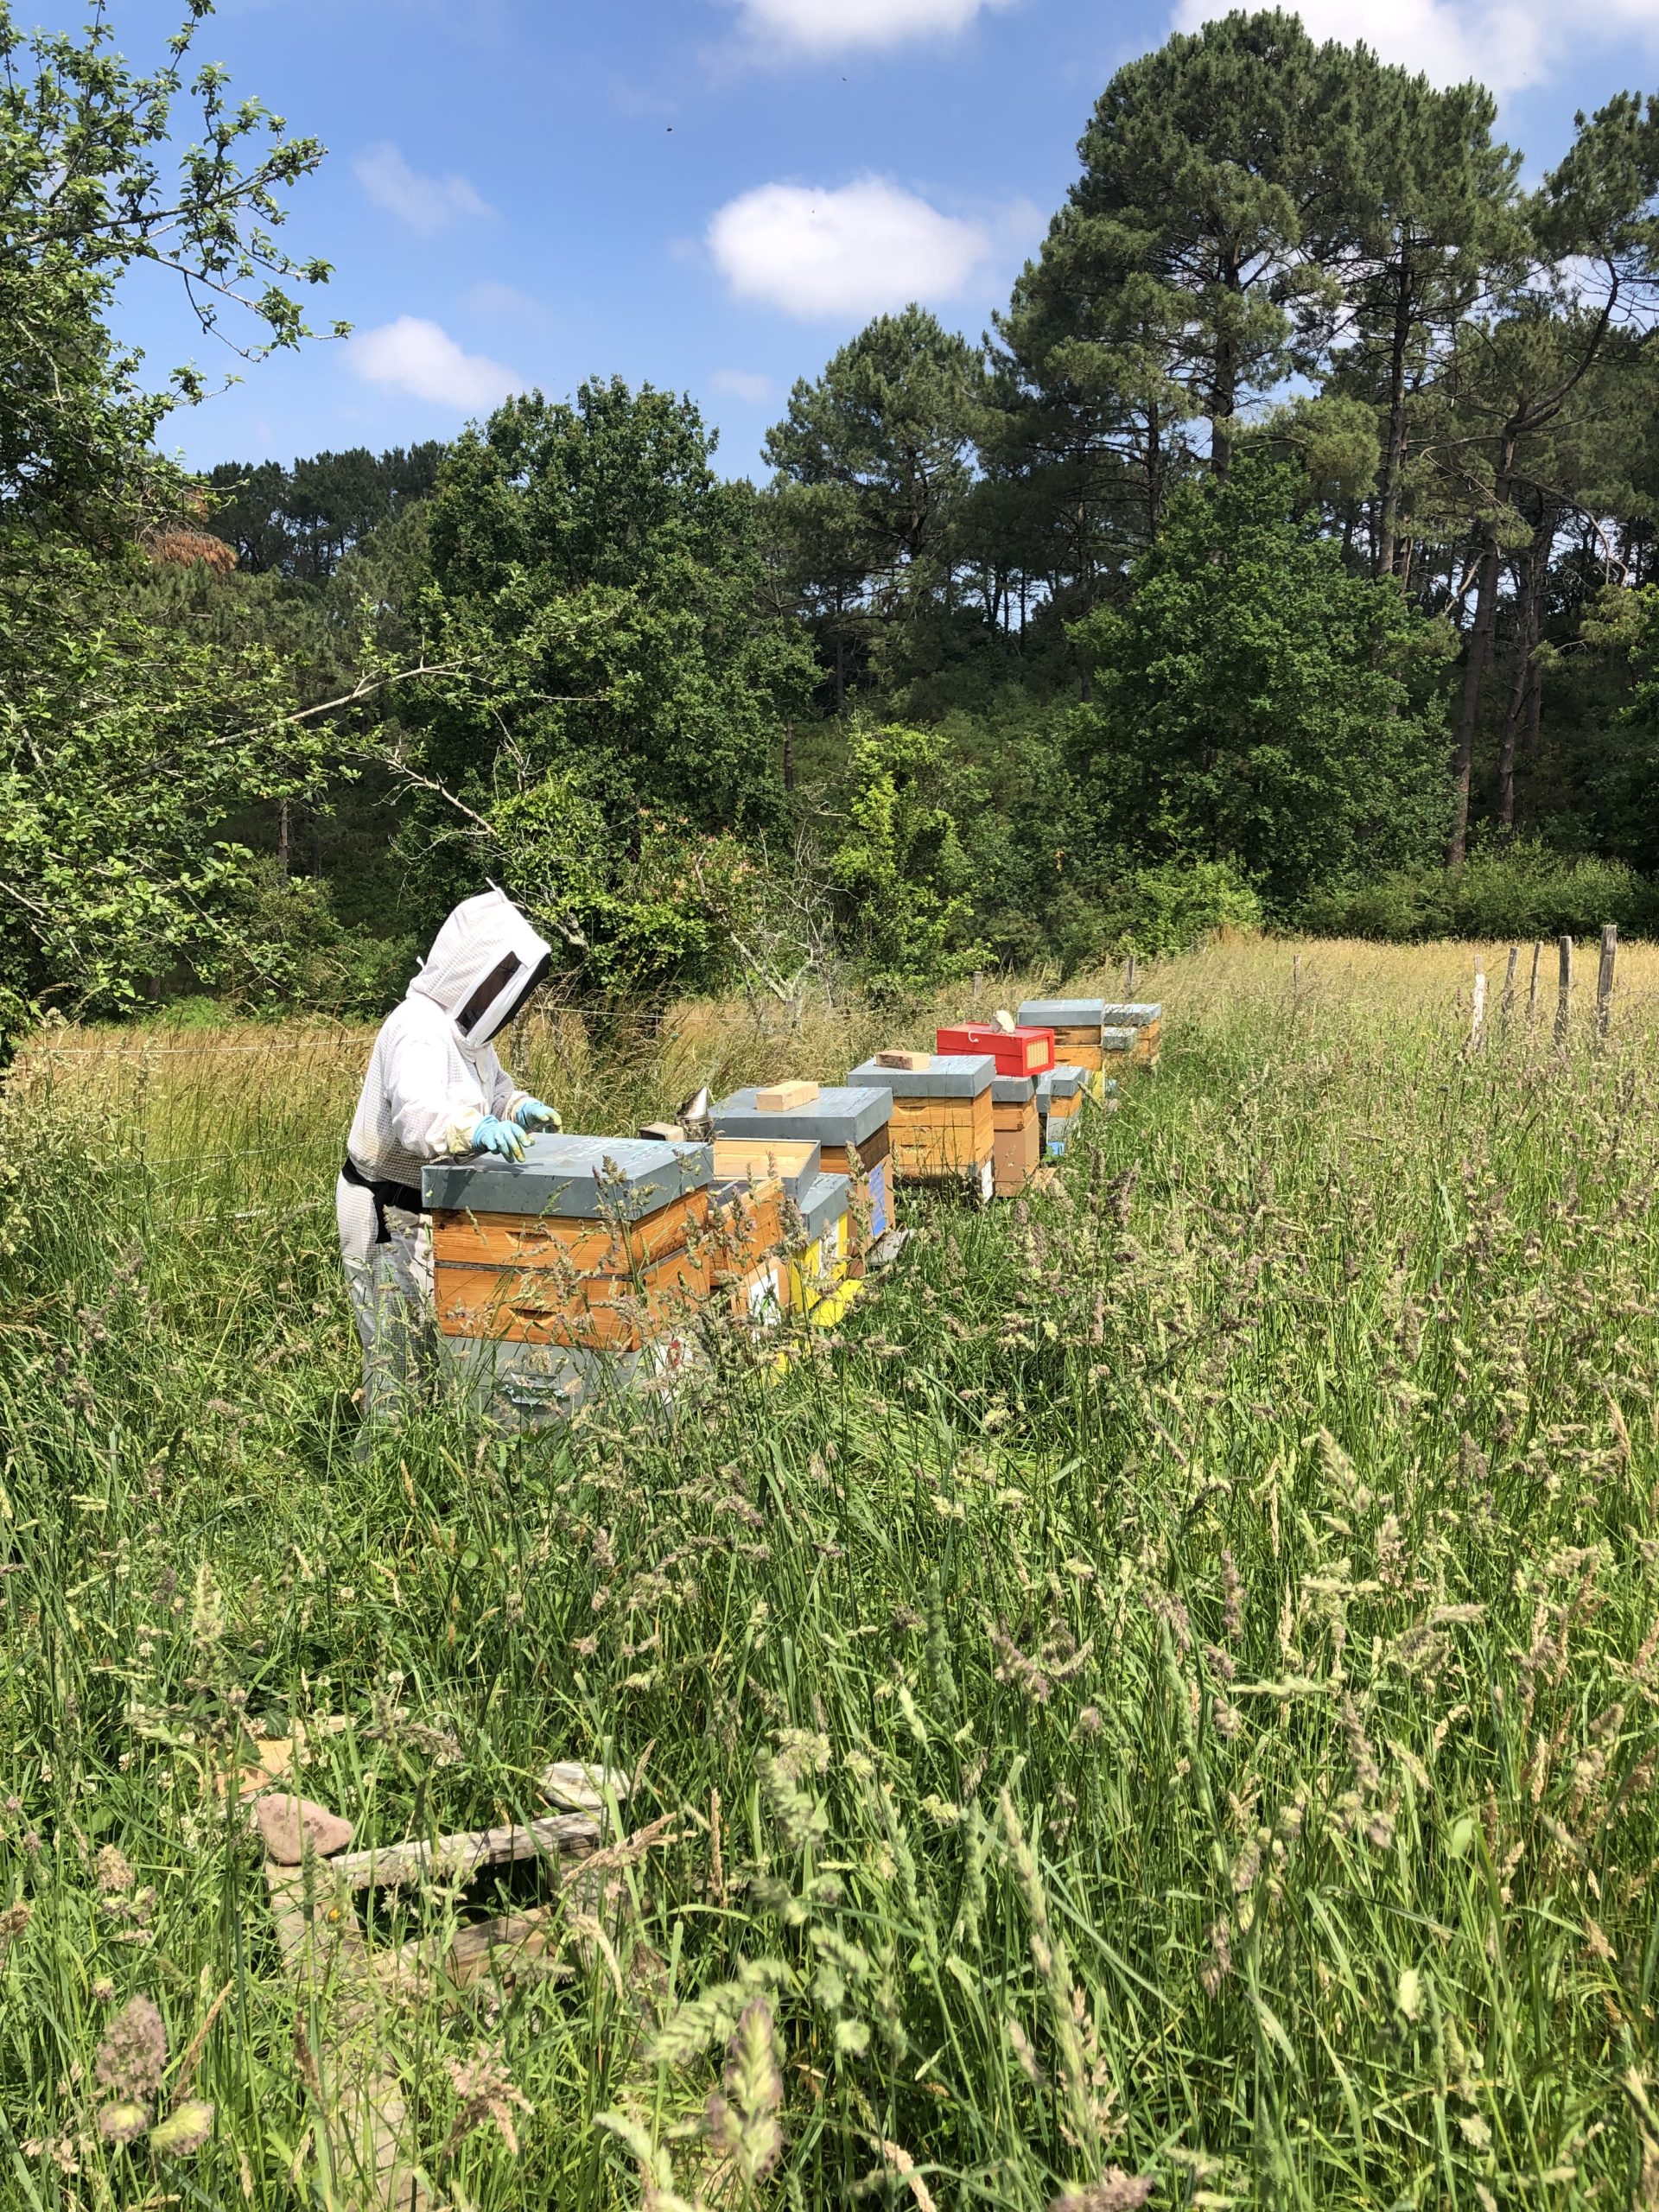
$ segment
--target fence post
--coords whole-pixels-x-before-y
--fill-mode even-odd
[[[1516,977],[1520,951],[1519,945],[1511,945],[1509,950],[1505,979],[1500,1000],[1499,1016],[1501,1027],[1507,1027],[1513,1016]]]
[[[1484,1042],[1484,1029],[1487,989],[1487,981],[1483,957],[1477,955],[1474,964],[1475,970],[1471,1001],[1470,1046],[1471,1052],[1481,1051]]]
[[[1571,1004],[1573,975],[1573,942],[1571,937],[1563,935],[1559,941],[1559,963],[1558,1001],[1554,1025],[1554,1038],[1557,1045],[1565,1045],[1569,1034]]]
[[[1529,1027],[1536,1020],[1540,993],[1541,971],[1543,946],[1541,941],[1535,941],[1531,965],[1528,1017]]]
[[[984,982],[983,971],[976,969],[972,975],[972,994],[974,1004],[977,1005],[981,1000]]]
[[[1124,991],[1126,1001],[1133,1001],[1138,974],[1138,967],[1136,955],[1132,950],[1128,958],[1125,973]]]
[[[1610,923],[1603,927],[1597,990],[1597,1027],[1599,1041],[1605,1045],[1610,1034],[1618,945],[1618,925]]]

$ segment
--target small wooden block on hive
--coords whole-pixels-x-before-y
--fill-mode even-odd
[[[784,1113],[797,1112],[816,1103],[819,1097],[820,1087],[816,1082],[792,1080],[760,1088],[756,1092],[756,1107],[758,1111]]]
[[[878,1051],[874,1056],[874,1063],[877,1066],[911,1072],[926,1070],[931,1066],[932,1055],[894,1049]]]

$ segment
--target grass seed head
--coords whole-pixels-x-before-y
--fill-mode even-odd
[[[168,2048],[165,2029],[160,2012],[149,1999],[137,1994],[111,2024],[98,2047],[94,2069],[97,2084],[123,2102],[152,2099],[159,2090],[167,2060]]]

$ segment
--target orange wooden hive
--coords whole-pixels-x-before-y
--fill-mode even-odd
[[[424,1194],[432,1215],[437,1325],[446,1337],[569,1347],[582,1351],[635,1352],[692,1316],[713,1290],[714,1243],[709,1233],[713,1168],[709,1147],[640,1141],[559,1137],[533,1139],[521,1163],[479,1159],[435,1163],[424,1172]]]
[[[995,1191],[995,1060],[985,1055],[913,1055],[923,1065],[898,1068],[873,1058],[852,1072],[850,1085],[885,1087],[892,1093],[891,1162],[897,1178],[938,1183],[970,1182],[988,1198]]]
[[[993,1110],[995,1134],[993,1161],[995,1195],[1015,1195],[1023,1189],[1041,1162],[1042,1141],[1037,1104],[1036,1077],[998,1075],[993,1084]]]
[[[884,1086],[823,1086],[810,1103],[779,1109],[761,1103],[776,1091],[746,1088],[719,1102],[712,1111],[717,1146],[729,1139],[772,1148],[809,1139],[819,1144],[823,1173],[847,1176],[853,1186],[849,1273],[858,1277],[865,1272],[867,1249],[893,1225],[892,1144],[893,1094]]]

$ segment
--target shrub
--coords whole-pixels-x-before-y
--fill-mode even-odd
[[[1651,927],[1656,910],[1656,887],[1621,861],[1567,856],[1530,843],[1473,855],[1461,869],[1449,871],[1432,866],[1395,870],[1370,881],[1315,893],[1304,903],[1297,919],[1319,934],[1351,936],[1389,942],[1422,942],[1439,938],[1517,939],[1593,936],[1609,921],[1628,934]]]

